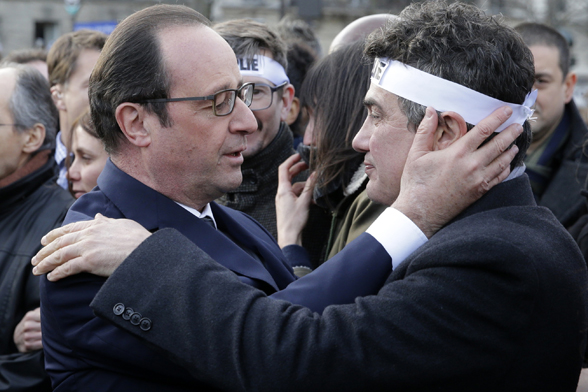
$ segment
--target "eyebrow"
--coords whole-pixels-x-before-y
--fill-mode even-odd
[[[364,99],[363,103],[366,108],[375,107],[380,110],[382,110],[382,106],[374,100],[370,98],[366,98],[368,99]]]
[[[544,77],[548,77],[552,78],[554,76],[550,73],[546,72],[538,72],[540,73],[535,73],[535,78]]]

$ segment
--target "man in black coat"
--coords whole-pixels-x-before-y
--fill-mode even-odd
[[[0,161],[0,318],[0,391],[51,391],[48,377],[44,370],[39,309],[39,279],[31,273],[30,259],[41,247],[40,240],[47,232],[60,225],[73,199],[70,194],[56,184],[56,165],[52,155],[57,125],[57,110],[53,104],[46,80],[38,70],[28,66],[9,64],[0,69]]]
[[[538,91],[534,122],[531,123],[533,134],[533,141],[527,153],[525,160],[534,195],[539,205],[549,208],[565,227],[571,226],[584,212],[585,200],[581,193],[588,175],[588,158],[583,147],[588,137],[588,129],[580,115],[573,99],[573,94],[577,79],[576,74],[570,69],[571,57],[567,40],[555,29],[539,23],[523,23],[515,28],[533,53],[535,72],[535,87]]]
[[[364,100],[370,115],[353,143],[355,148],[366,153],[367,191],[372,200],[391,205],[366,232],[340,252],[340,257],[361,258],[382,248],[392,256],[393,272],[377,295],[359,298],[352,304],[327,307],[321,315],[284,301],[267,298],[262,292],[245,285],[174,230],[161,230],[152,235],[128,222],[111,222],[100,219],[89,225],[72,226],[56,234],[77,231],[48,247],[47,253],[61,246],[57,258],[93,255],[86,247],[69,243],[105,225],[112,240],[121,237],[122,257],[138,243],[124,244],[130,238],[146,239],[107,280],[91,305],[97,314],[164,351],[207,384],[223,390],[289,390],[516,391],[575,391],[586,343],[587,313],[587,272],[576,244],[549,210],[536,206],[522,161],[530,140],[530,128],[526,120],[531,113],[534,73],[531,53],[514,31],[470,5],[432,2],[408,7],[397,22],[368,40],[365,54],[376,59],[372,85]],[[495,104],[511,106],[515,123],[524,123],[509,177],[442,228],[426,224],[464,198],[459,194],[433,211],[416,208],[436,178],[414,172],[414,130],[422,118],[439,122],[429,141],[438,154],[450,153],[468,137],[468,129],[481,120],[479,114]],[[401,216],[412,221],[403,231],[421,229],[429,240],[412,253],[409,245],[381,235],[398,229],[389,222]],[[118,315],[127,306],[153,320],[152,329],[144,332]],[[424,107],[433,103],[440,113]]]

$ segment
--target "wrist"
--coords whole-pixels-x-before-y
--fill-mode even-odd
[[[431,218],[430,214],[426,214],[425,210],[418,205],[418,203],[405,203],[401,200],[397,200],[391,206],[403,214],[415,224],[423,233],[429,240],[432,237],[434,233],[440,229],[440,226],[430,222]]]
[[[301,236],[301,234],[295,235],[282,235],[278,234],[278,239],[277,241],[280,248],[284,248],[285,246],[292,245],[302,245]]]

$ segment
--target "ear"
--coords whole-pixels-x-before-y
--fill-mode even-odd
[[[290,125],[294,123],[298,117],[298,115],[300,111],[300,101],[298,97],[294,97],[291,104],[290,110],[285,121],[288,125]]]
[[[130,143],[138,147],[146,147],[150,145],[151,141],[151,136],[149,130],[145,127],[146,111],[138,104],[125,102],[116,107],[115,116],[119,127]]]
[[[564,80],[565,90],[565,102],[566,104],[570,102],[573,97],[574,88],[576,84],[577,80],[577,75],[573,72],[568,72],[568,74]]]
[[[27,154],[31,154],[38,150],[43,144],[45,137],[45,133],[46,133],[44,125],[37,123],[30,129],[25,131],[24,134],[25,139],[22,151]]]
[[[293,84],[288,84],[283,88],[282,101],[283,105],[281,111],[281,121],[287,121],[287,120],[294,97],[295,90]]]
[[[52,98],[55,105],[59,111],[66,111],[66,108],[63,97],[63,86],[60,84],[56,84],[50,88]]]
[[[467,126],[465,120],[458,114],[450,111],[441,113],[441,121],[439,121],[438,127],[435,133],[435,136],[433,150],[442,150],[448,147],[467,133]]]

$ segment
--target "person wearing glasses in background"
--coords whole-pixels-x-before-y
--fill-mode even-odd
[[[278,166],[295,152],[293,148],[293,135],[286,122],[294,96],[294,87],[290,82],[286,73],[287,67],[287,46],[278,33],[265,24],[245,19],[238,19],[217,24],[212,28],[227,41],[237,56],[238,66],[244,82],[255,83],[253,99],[251,106],[257,125],[255,131],[247,135],[247,149],[242,153],[244,160],[242,167],[243,180],[240,186],[227,192],[217,202],[243,212],[254,218],[276,238],[277,234],[275,200],[278,184]],[[305,180],[300,176],[297,180]]]
[[[58,113],[52,100],[47,81],[39,71],[28,65],[7,63],[0,66],[0,155],[0,370],[0,392],[51,392],[49,378],[44,369],[39,302],[39,279],[31,274],[30,259],[41,248],[40,239],[51,229],[60,226],[73,199],[69,194],[56,183],[56,163],[53,157],[58,119]]]
[[[213,201],[241,184],[241,166],[249,146],[260,151],[270,142],[250,109],[262,86],[244,82],[234,53],[226,42],[208,26],[209,21],[192,9],[182,6],[157,5],[140,11],[119,24],[107,42],[91,75],[89,88],[92,122],[110,157],[98,179],[98,187],[79,198],[68,212],[65,223],[89,220],[100,214],[112,218],[126,218],[137,222],[151,232],[173,227],[235,274],[239,280],[273,296],[321,311],[327,303],[351,303],[357,296],[375,294],[392,269],[388,257],[357,263],[355,257],[329,264],[313,275],[320,279],[321,274],[328,279],[298,280],[303,286],[288,286],[296,279],[288,261],[271,235],[258,223],[246,214],[218,204]],[[55,391],[130,391],[191,390],[206,380],[197,380],[130,334],[95,316],[88,305],[107,279],[93,274],[81,274],[56,282],[41,278],[41,313],[47,369]],[[153,323],[127,304],[114,310],[138,330],[149,331]],[[279,125],[281,108],[275,116],[260,117],[268,124]],[[273,104],[283,108],[287,103],[274,97]],[[292,96],[291,88],[285,84],[283,93]]]

